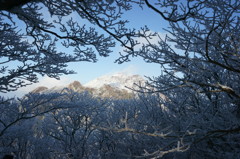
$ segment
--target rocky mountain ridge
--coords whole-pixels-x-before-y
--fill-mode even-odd
[[[39,87],[30,92],[37,93],[46,93],[59,92],[67,88],[68,89],[78,92],[82,92],[87,91],[93,95],[98,97],[105,98],[110,98],[121,99],[132,98],[134,94],[132,90],[128,89],[131,88],[136,88],[135,84],[144,83],[145,79],[139,75],[128,75],[120,73],[117,74],[101,76],[83,85],[78,81],[74,81],[66,86],[55,87],[49,88],[43,86]]]

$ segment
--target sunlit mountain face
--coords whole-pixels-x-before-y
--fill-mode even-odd
[[[59,92],[65,90],[71,90],[77,92],[82,92],[86,91],[95,96],[103,98],[112,98],[121,99],[132,98],[134,95],[134,91],[133,93],[132,89],[137,89],[137,85],[141,83],[145,83],[146,81],[142,76],[138,75],[128,75],[121,73],[116,73],[118,74],[109,75],[105,75],[97,78],[83,85],[78,81],[75,81],[71,83],[66,86],[60,86],[49,88],[48,88],[44,86],[38,87],[32,91],[30,92],[37,93],[46,93]]]

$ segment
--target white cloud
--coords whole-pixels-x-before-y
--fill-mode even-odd
[[[146,38],[142,37],[138,37],[132,38],[138,43],[140,44],[135,45],[134,48],[135,51],[138,51],[143,48],[141,47],[144,45],[150,44],[149,43],[153,45],[158,45],[159,42],[163,40],[164,41],[166,37],[166,36],[171,37],[172,37],[169,33],[165,32],[156,32],[157,33],[155,36],[148,37]],[[123,51],[127,49],[123,47],[119,47],[119,50],[116,52],[121,52],[123,56],[127,54]],[[152,34],[152,36],[155,32],[151,30],[146,33],[147,35]],[[136,58],[135,56],[134,58]]]
[[[50,88],[54,86],[62,86],[70,83],[71,81],[71,79],[65,76],[61,77],[61,79],[59,80],[45,76],[46,77],[44,77],[40,80],[38,84],[39,86],[42,85],[47,87]]]
[[[50,88],[51,88],[55,86],[64,86],[70,83],[71,83],[71,79],[69,79],[69,78],[65,76],[61,77],[61,79],[59,80],[45,76],[46,77],[41,78],[38,83],[30,85],[31,86],[25,87],[24,87],[18,90],[21,90],[25,92],[28,92],[36,88],[36,87],[43,86]]]
[[[158,44],[159,41],[164,40],[166,36],[170,36],[168,35],[170,34],[166,33],[159,32],[155,35],[157,36],[153,36],[150,38],[146,38],[148,39],[141,37],[136,38],[136,39],[140,44],[136,46],[135,50],[136,48],[136,50],[140,49],[143,44],[148,44],[149,41],[151,44]],[[154,32],[152,31],[147,32],[150,34],[154,34]]]
[[[113,74],[120,73],[129,75],[136,74],[137,74],[139,69],[138,68],[138,67],[134,65],[130,65],[121,70],[119,70],[111,74]]]
[[[57,86],[65,86],[71,83],[72,81],[71,79],[65,76],[62,76],[60,80],[59,80],[45,76],[45,77],[40,78],[38,83],[33,84],[25,87],[20,88],[16,91],[2,94],[1,92],[0,96],[9,97],[21,97],[38,87],[40,86],[44,86],[48,88],[51,88]]]

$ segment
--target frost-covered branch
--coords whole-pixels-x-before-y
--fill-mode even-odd
[[[53,78],[58,78],[63,74],[70,74],[75,73],[66,69],[68,63],[81,61],[96,62],[98,54],[101,56],[108,56],[117,42],[128,50],[133,51],[134,43],[130,43],[133,37],[137,37],[136,31],[125,27],[127,20],[121,20],[122,13],[131,9],[130,1],[117,1],[113,2],[102,0],[104,1],[50,1],[46,0],[42,1],[29,0],[11,1],[6,1],[2,0],[0,4],[0,46],[1,52],[0,71],[2,75],[0,78],[0,92],[5,92],[14,91],[21,87],[38,82],[39,75],[46,75]],[[88,21],[83,26],[81,21]]]

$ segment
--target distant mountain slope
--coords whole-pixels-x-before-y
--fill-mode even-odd
[[[53,87],[49,89],[46,87],[42,86],[37,88],[32,91],[34,93],[44,93],[59,92],[66,88],[78,92],[88,91],[90,93],[95,96],[105,98],[109,98],[124,99],[133,97],[133,92],[129,89],[125,87],[133,88],[137,88],[134,84],[134,83],[138,84],[140,82],[142,83],[146,81],[139,75],[127,75],[120,73],[118,73],[118,74],[102,76],[91,81],[84,85],[82,85],[79,81],[75,81],[66,86],[54,87]]]

